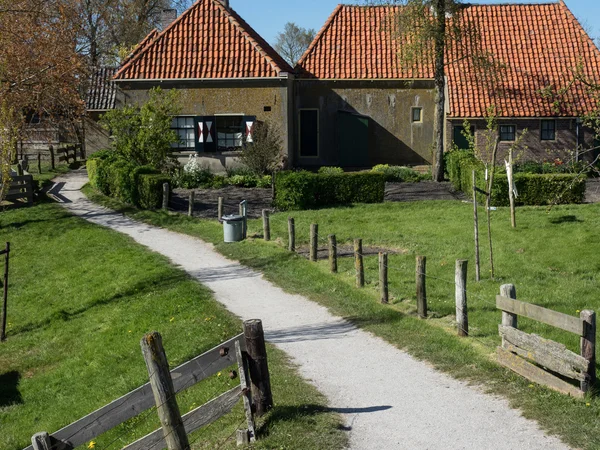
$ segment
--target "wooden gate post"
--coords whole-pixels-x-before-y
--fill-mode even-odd
[[[188,216],[192,217],[193,216],[194,206],[194,200],[195,194],[193,190],[189,192],[188,209]]]
[[[265,241],[270,241],[270,221],[269,212],[266,208],[262,210],[263,232],[263,236]]]
[[[218,208],[217,215],[218,215],[217,219],[220,220],[223,216],[223,197],[218,197]]]
[[[422,319],[427,318],[427,309],[426,286],[426,256],[416,256],[416,289],[417,307],[418,317]]]
[[[37,155],[37,160],[38,174],[40,174],[42,173],[41,164],[41,154],[39,151]]]
[[[294,218],[290,217],[288,217],[288,250],[291,252],[295,252],[295,222]]]
[[[310,229],[310,261],[317,262],[318,252],[318,224],[312,223]]]
[[[518,328],[518,315],[508,312],[502,311],[502,325],[514,328]],[[507,298],[516,299],[516,287],[512,284],[505,284],[500,286],[500,295]]]
[[[49,148],[50,155],[51,161],[51,169],[54,170],[55,170],[55,158],[54,149],[53,145],[50,145]]]
[[[163,192],[162,207],[163,211],[168,209],[169,199],[169,183],[163,183]]]
[[[164,437],[168,450],[189,450],[189,444],[177,402],[166,356],[162,343],[162,336],[157,332],[147,333],[142,339],[141,344],[142,352],[145,360],[149,375],[150,384],[153,392],[159,418],[162,426]]]
[[[330,269],[331,273],[338,273],[337,256],[337,246],[336,237],[333,233],[328,236],[328,249]]]
[[[580,337],[581,352],[581,356],[589,361],[589,367],[584,380],[579,384],[582,391],[587,392],[592,388],[596,380],[596,354],[596,313],[591,310],[582,310],[579,317],[584,321],[584,336]]]
[[[364,268],[362,250],[362,239],[355,239],[354,242],[355,272],[356,270],[356,287],[360,288],[364,287]]]
[[[467,260],[456,260],[455,279],[455,287],[456,309],[456,316],[458,336],[468,336],[468,322],[467,299],[466,291],[467,275]]]
[[[389,303],[388,277],[388,254],[380,252],[379,255],[379,273],[380,295],[380,301],[385,304]]]
[[[0,341],[5,341],[6,339],[7,308],[8,292],[9,270],[10,243],[6,241],[6,246],[4,251],[5,257],[4,277],[3,282],[3,296],[2,317],[2,321],[0,335]]]
[[[243,326],[246,345],[246,349],[248,356],[248,364],[252,388],[252,397],[256,410],[256,414],[259,418],[272,408],[273,403],[267,359],[267,356],[262,321],[257,319],[244,321]]]

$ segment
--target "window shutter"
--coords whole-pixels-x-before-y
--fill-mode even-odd
[[[215,152],[217,148],[216,137],[216,124],[214,116],[196,116],[196,150],[198,153],[209,152]]]
[[[197,153],[204,153],[204,142],[205,138],[204,131],[204,117],[200,116],[195,116],[195,149]]]
[[[253,137],[254,129],[256,122],[256,116],[244,116],[243,119],[245,127],[245,131],[244,133],[245,139],[245,143],[252,143],[253,141]]]

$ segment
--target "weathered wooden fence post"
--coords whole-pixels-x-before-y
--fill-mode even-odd
[[[6,246],[4,252],[0,252],[0,254],[5,253],[5,262],[3,284],[3,297],[2,316],[2,320],[0,336],[0,341],[5,341],[6,339],[7,310],[8,293],[9,271],[10,242],[6,242]]]
[[[263,236],[265,241],[270,241],[270,221],[269,212],[266,208],[262,210],[263,232]]]
[[[456,309],[456,317],[458,332],[458,336],[468,336],[468,322],[467,299],[466,291],[467,275],[467,260],[456,260],[455,279],[455,287]]]
[[[310,229],[310,250],[309,255],[310,261],[317,261],[318,255],[318,224],[312,223]]]
[[[288,217],[288,250],[291,252],[295,252],[295,222],[294,218],[290,217]]]
[[[362,250],[362,239],[354,239],[354,256],[355,260],[356,282],[356,287],[360,288],[364,287],[364,268]]]
[[[514,328],[518,328],[518,315],[508,312],[502,311],[502,325]],[[516,299],[516,287],[512,284],[505,284],[500,286],[500,295],[507,298]]]
[[[256,410],[256,415],[259,417],[265,414],[273,405],[273,401],[270,382],[270,377],[268,368],[267,357],[262,321],[257,319],[244,321],[243,326],[246,345],[246,349],[248,356],[248,364],[252,388],[252,397]]]
[[[159,418],[161,423],[166,444],[169,450],[189,450],[189,445],[187,435],[185,431],[180,412],[176,399],[172,380],[165,352],[162,343],[162,336],[157,332],[147,333],[142,339],[141,344],[142,352],[144,357],[149,375],[149,379],[153,392]]]
[[[217,215],[218,215],[217,219],[220,220],[223,216],[223,197],[218,197],[218,208]]]
[[[247,202],[246,200],[242,200],[239,204],[239,215],[243,217],[243,239],[247,239]]]
[[[582,310],[579,317],[584,321],[584,336],[580,337],[581,352],[581,356],[589,361],[589,367],[584,380],[579,384],[582,391],[587,392],[592,388],[596,380],[596,354],[596,313],[591,310]]]
[[[189,192],[188,207],[188,216],[192,217],[193,216],[194,206],[194,200],[195,194],[193,190]]]
[[[389,303],[388,277],[388,254],[380,252],[379,255],[379,273],[380,295],[380,301],[385,304]]]
[[[41,154],[42,153],[38,152],[37,157],[37,162],[38,174],[40,174],[42,173],[41,164]]]
[[[169,201],[169,183],[163,183],[163,192],[162,207],[163,211],[168,209]]]
[[[426,285],[426,256],[416,256],[416,289],[417,307],[418,317],[423,319],[427,317],[427,308]]]
[[[40,432],[33,435],[31,439],[33,450],[51,450],[54,448],[51,441],[49,434],[46,432]]]
[[[22,163],[18,163],[17,166],[17,175],[20,176],[24,176],[24,169]]]
[[[329,260],[330,270],[333,274],[338,272],[337,257],[337,246],[336,237],[333,233],[328,236],[328,248]]]
[[[55,170],[55,158],[54,149],[53,145],[50,145],[49,148],[50,155],[51,161],[51,169],[54,170]]]

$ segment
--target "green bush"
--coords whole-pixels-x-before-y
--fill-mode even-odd
[[[138,184],[137,186],[139,206],[144,209],[157,209],[162,206],[163,188],[163,183],[170,183],[170,177],[160,174],[142,174],[138,176]]]
[[[90,183],[93,187],[106,195],[110,195],[110,183],[108,169],[109,165],[117,158],[114,152],[110,150],[102,150],[95,153],[89,157],[86,166]]]
[[[385,178],[384,174],[370,173],[318,174],[302,171],[297,172],[279,172],[276,178],[276,190],[275,206],[281,210],[300,209],[308,209],[336,205],[355,203],[376,203],[383,202],[385,187]]]
[[[130,178],[135,189],[132,190],[131,197],[131,201],[134,205],[139,207],[141,206],[139,193],[140,177],[144,175],[157,175],[161,173],[159,170],[152,166],[137,166],[133,168],[130,174]]]
[[[371,170],[371,172],[376,173],[380,173],[386,176],[386,182],[418,182],[424,179],[427,179],[427,177],[408,167],[400,166],[390,166],[386,164],[375,165]]]
[[[218,175],[214,175],[214,176],[210,185],[210,187],[211,187],[215,189],[220,189],[227,186],[228,185],[227,178],[226,176]]]
[[[344,170],[343,169],[339,167],[328,166],[324,166],[319,168],[318,173],[321,174],[326,174],[330,175],[335,174],[343,174]]]
[[[272,184],[272,176],[270,175],[265,175],[257,179],[257,187],[260,188],[270,188]]]
[[[135,167],[129,162],[122,159],[119,159],[115,161],[103,164],[106,170],[110,195],[127,203],[133,203],[133,192],[136,188],[132,177],[132,173]]]
[[[582,203],[585,196],[585,177],[576,174],[544,173],[514,173],[514,181],[518,194],[516,205],[534,205],[557,204]],[[476,185],[483,190],[485,186],[485,165],[476,158],[472,152],[460,150],[447,153],[446,158],[446,167],[450,180],[456,189],[462,191],[470,197],[472,193],[472,171],[475,170],[476,178]],[[495,174],[492,191],[491,204],[495,206],[509,206],[508,185],[508,179],[502,168],[498,168],[500,173]],[[483,194],[477,193],[478,202],[482,203],[486,200]]]

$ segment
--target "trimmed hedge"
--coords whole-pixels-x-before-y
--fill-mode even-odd
[[[101,151],[91,156],[86,165],[91,186],[97,189],[104,194],[117,198],[123,201],[145,209],[151,209],[160,208],[162,204],[162,186],[164,182],[171,183],[170,177],[162,174],[156,168],[149,166],[136,166],[127,161],[120,159],[116,159],[113,153]]]
[[[383,202],[385,189],[385,178],[384,174],[370,173],[317,174],[305,171],[297,172],[279,172],[276,177],[275,186],[276,195],[274,201],[276,207],[281,210],[310,209],[328,206],[356,203],[378,203]]]
[[[514,173],[514,181],[518,194],[515,203],[519,205],[535,205],[580,203],[584,202],[586,184],[585,177],[574,174],[546,174]],[[460,190],[469,196],[472,196],[472,170],[476,171],[476,185],[482,189],[485,185],[485,165],[470,152],[461,150],[446,153],[446,170],[455,189]],[[504,172],[495,174],[492,192],[491,204],[495,206],[509,206],[508,187],[508,178]],[[486,197],[482,194],[478,194],[478,201],[484,202]]]

